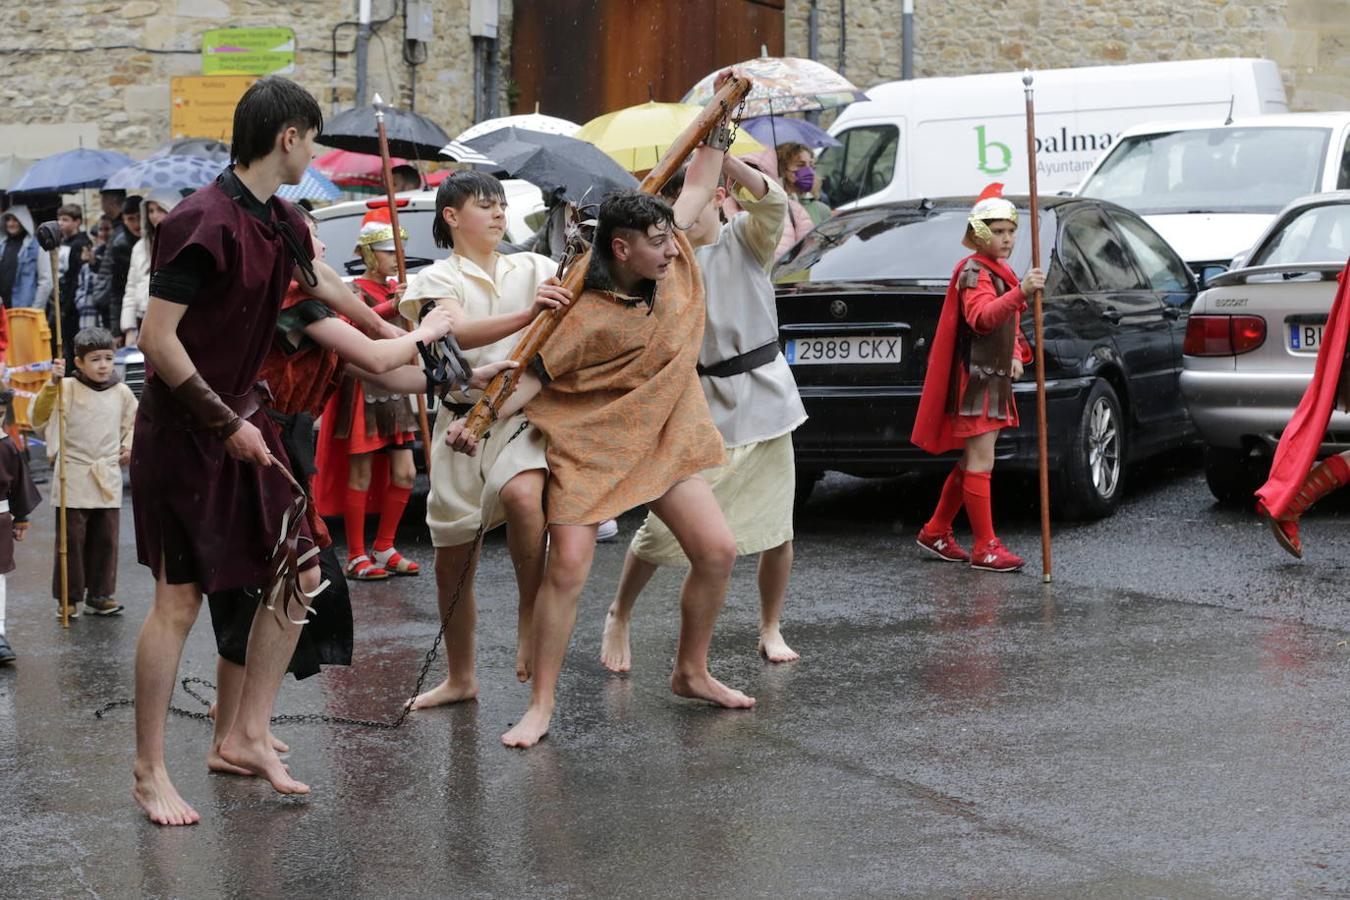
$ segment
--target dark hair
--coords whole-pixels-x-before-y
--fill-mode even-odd
[[[469,199],[506,202],[506,195],[501,182],[494,175],[470,170],[463,170],[454,173],[444,179],[437,190],[435,216],[432,225],[432,234],[436,246],[443,248],[453,248],[453,240],[449,226],[444,220],[443,211],[448,208],[460,209]]]
[[[67,216],[79,221],[83,221],[83,212],[81,207],[77,204],[64,204],[57,209],[57,216]]]
[[[74,337],[74,356],[79,359],[92,352],[102,350],[115,350],[115,342],[113,336],[108,330],[101,327],[89,327],[81,329]]]
[[[603,201],[599,209],[594,247],[601,258],[608,261],[612,259],[612,241],[618,231],[633,231],[644,235],[652,225],[666,225],[674,228],[674,213],[670,205],[660,197],[637,191],[629,191],[610,196]]]
[[[406,164],[402,164],[391,168],[391,175],[396,178],[400,176],[411,179],[420,187],[423,183],[420,173],[414,166]]]
[[[139,214],[142,201],[142,197],[138,195],[131,195],[124,200],[121,212],[121,216],[125,216],[129,214]]]
[[[231,162],[246,166],[267,156],[275,147],[277,136],[290,127],[295,127],[303,132],[311,128],[322,131],[323,117],[319,105],[311,94],[294,82],[279,76],[268,76],[257,81],[246,90],[235,109],[231,150]]]

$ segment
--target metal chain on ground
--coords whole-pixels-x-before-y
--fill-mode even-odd
[[[438,632],[424,659],[423,665],[409,697],[394,722],[369,720],[315,713],[277,715],[270,719],[271,724],[334,724],[380,730],[394,730],[400,728],[412,711],[411,703],[421,692],[443,639],[448,624],[462,596],[469,572],[473,568],[490,518],[484,515],[473,540],[473,548],[459,576],[453,595],[445,613],[441,618]],[[185,693],[209,709],[212,702],[192,689],[191,685],[197,684],[214,690],[216,686],[210,681],[197,677],[185,677],[179,682]],[[182,717],[210,722],[214,721],[208,712],[194,711],[171,705],[167,712]],[[95,718],[103,719],[110,710],[134,706],[134,699],[125,698],[106,703],[94,712]],[[528,428],[529,422],[523,422],[507,440],[508,445]]]

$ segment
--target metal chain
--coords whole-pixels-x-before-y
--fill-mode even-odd
[[[482,543],[489,518],[484,515],[473,540],[473,548],[458,578],[454,592],[445,614],[441,618],[437,634],[430,648],[425,655],[423,665],[410,695],[394,722],[369,720],[315,713],[276,715],[270,719],[271,724],[334,724],[380,730],[395,730],[401,727],[412,711],[411,703],[421,692],[444,637],[447,626],[462,596],[467,579]],[[179,682],[185,693],[209,709],[212,702],[190,687],[195,684],[214,689],[215,685],[208,680],[196,677],[185,677]],[[116,709],[134,706],[134,699],[124,698],[104,704],[94,712],[95,718],[103,719],[108,712]],[[168,712],[181,717],[210,722],[214,721],[208,712],[193,711],[170,705]],[[529,427],[529,422],[522,422],[505,443],[512,442]]]

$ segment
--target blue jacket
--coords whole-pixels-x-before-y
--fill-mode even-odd
[[[17,270],[10,304],[15,308],[44,307],[50,299],[51,289],[50,265],[44,265],[47,261],[34,237],[30,235],[25,238],[19,252]]]

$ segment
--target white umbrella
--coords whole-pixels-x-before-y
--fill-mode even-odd
[[[582,127],[576,123],[560,118],[541,114],[536,112],[489,119],[472,126],[457,136],[456,141],[465,142],[504,128],[511,127],[537,132],[572,137]]]

